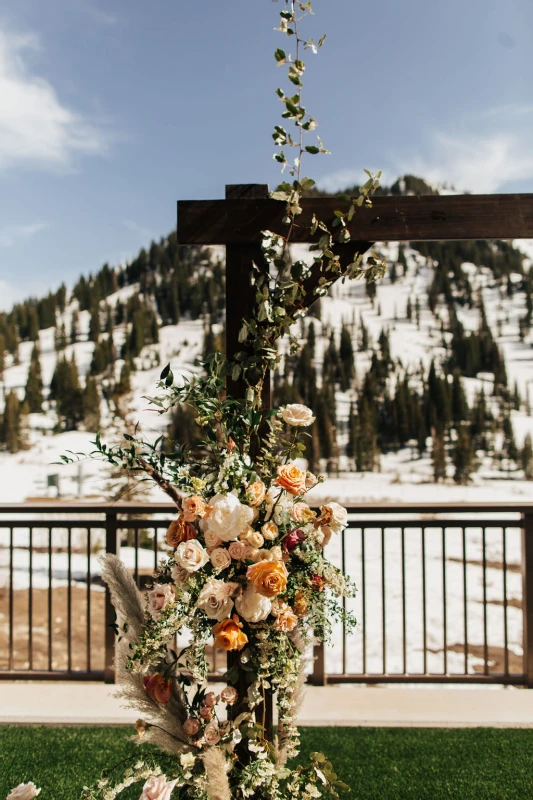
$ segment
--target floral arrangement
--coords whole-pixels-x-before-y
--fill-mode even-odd
[[[300,199],[315,183],[301,174],[303,156],[327,152],[319,138],[317,145],[304,145],[304,136],[318,126],[302,105],[303,50],[317,51],[325,41],[304,40],[299,33],[300,20],[313,13],[310,1],[286,0],[280,15],[279,32],[295,42],[295,57],[276,49],[276,63],[288,66],[288,78],[296,94],[277,91],[284,108],[282,117],[296,125],[296,137],[279,124],[272,135],[277,148],[275,158],[294,180],[281,183],[271,196],[285,204],[286,236],[263,231],[264,264],[251,264],[251,279],[257,290],[254,316],[243,319],[239,338],[243,348],[231,361],[215,352],[203,364],[203,375],[176,384],[169,365],[164,369],[152,404],[162,414],[181,402],[193,407],[204,438],[199,444],[167,450],[127,433],[123,444],[109,447],[97,435],[95,455],[154,480],[174,501],[178,511],[165,536],[170,552],[153,576],[153,587],[141,597],[131,575],[116,557],[107,555],[102,568],[117,614],[116,675],[122,697],[142,715],[136,724],[136,741],[157,744],[158,755],[143,751],[116,779],[116,767],[103,774],[96,786],[83,788],[83,800],[111,800],[133,783],[144,783],[140,800],[168,800],[175,797],[214,800],[335,798],[346,789],[323,754],[313,753],[308,765],[291,768],[287,761],[298,754],[299,740],[296,718],[309,665],[307,656],[315,640],[327,641],[334,621],[341,619],[348,628],[356,623],[339,598],[353,596],[355,588],[327,558],[323,549],[347,524],[347,511],[335,501],[313,508],[308,495],[322,479],[304,468],[306,428],[314,422],[313,410],[295,403],[276,410],[263,409],[261,399],[266,376],[280,361],[277,342],[338,277],[379,279],[385,267],[373,252],[363,266],[361,254],[344,264],[337,245],[350,241],[349,222],[379,184],[379,175],[369,174],[358,198],[340,197],[347,210],[337,211],[331,227],[314,216],[310,235],[318,234],[311,263],[291,260],[289,246],[301,210]],[[219,693],[209,690],[209,647],[228,652],[228,668]],[[19,785],[9,796],[10,800],[29,800],[40,792],[32,783]],[[278,716],[276,736],[267,711],[275,694]],[[237,381],[244,383],[243,397],[230,394]],[[288,160],[284,148],[296,148],[296,157]]]

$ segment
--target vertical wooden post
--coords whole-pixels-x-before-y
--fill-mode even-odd
[[[116,620],[116,616],[112,602],[109,588],[106,584],[105,615],[105,647],[104,680],[106,684],[115,684],[115,671],[114,666],[116,635],[113,627]],[[106,511],[105,529],[106,535],[106,554],[111,553],[118,556],[120,555],[120,539],[117,521],[117,512]]]
[[[523,621],[523,670],[525,675],[527,688],[533,688],[533,515],[527,512],[524,516],[524,527],[522,533],[522,599]]]
[[[260,243],[226,245],[226,355],[230,361],[243,347],[238,338],[243,318],[252,316],[254,309],[256,288],[250,284],[252,261],[259,266],[264,262]],[[268,197],[268,185],[260,184],[238,184],[226,186],[225,199],[263,199]],[[272,692],[268,690],[264,708],[262,703],[255,712],[259,722],[265,721],[265,737],[271,741],[273,737],[273,699]],[[237,666],[239,673],[237,687],[242,703],[248,688],[244,671],[240,667],[240,659],[238,653],[228,653],[228,667]],[[234,381],[228,379],[227,385],[229,393],[236,398],[245,398],[246,386],[242,379]],[[271,408],[270,372],[266,374],[262,396],[263,408]],[[234,710],[237,715],[243,709],[240,703]]]

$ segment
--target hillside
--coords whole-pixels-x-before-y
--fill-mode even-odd
[[[318,417],[308,455],[313,467],[327,471],[330,477],[322,491],[353,501],[367,499],[507,499],[530,496],[533,457],[527,437],[533,430],[529,391],[533,375],[533,351],[530,338],[533,303],[532,242],[496,243],[473,242],[405,246],[389,243],[378,246],[390,265],[381,285],[337,284],[294,332],[303,348],[297,356],[286,355],[274,392],[278,401],[302,400],[313,405]],[[63,467],[49,465],[67,450],[87,452],[98,428],[108,440],[116,440],[139,419],[148,438],[165,432],[168,421],[147,410],[144,396],[152,394],[162,366],[170,360],[174,374],[191,373],[201,353],[217,346],[223,328],[224,286],[223,249],[180,248],[174,233],[140,252],[133,261],[116,269],[106,265],[93,276],[81,277],[74,287],[21,303],[0,316],[0,371],[2,375],[0,442],[0,503],[55,495],[58,474],[61,497],[116,497],[128,488],[120,476],[112,476],[91,460]],[[421,180],[408,175],[386,190],[394,193],[435,191]],[[193,422],[182,411],[172,424],[175,438],[188,435]]]

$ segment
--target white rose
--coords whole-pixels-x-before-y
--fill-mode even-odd
[[[155,584],[153,589],[148,594],[148,611],[154,620],[159,620],[161,613],[164,610],[175,601],[175,595],[171,584]]]
[[[329,526],[333,532],[338,533],[348,524],[348,513],[346,509],[336,502],[331,502],[325,506],[331,510],[333,517],[329,525]]]
[[[142,794],[139,800],[170,800],[172,792],[179,779],[169,782],[164,774],[159,776],[148,779],[144,785]]]
[[[265,539],[269,540],[273,540],[278,538],[279,532],[278,526],[272,521],[270,521],[265,523],[262,527],[262,533]]]
[[[270,549],[263,549],[259,550],[260,560],[275,561],[281,561],[283,557],[283,553],[280,546],[275,546]]]
[[[229,588],[232,584],[225,584],[223,581],[212,578],[206,582],[198,597],[197,607],[205,612],[210,619],[215,619],[219,622],[230,616],[233,606],[233,601],[229,595]]]
[[[302,404],[288,404],[280,409],[281,416],[286,423],[292,426],[299,427],[305,427],[310,425],[314,422],[315,418],[311,409]]]
[[[186,753],[182,753],[180,756],[180,762],[182,766],[186,769],[192,768],[196,762],[196,758],[194,754],[190,752]]]
[[[222,541],[227,542],[237,539],[241,533],[245,531],[253,519],[254,513],[253,509],[248,506],[242,504],[235,494],[231,493],[227,495],[217,494],[211,499],[209,504],[213,509],[205,521],[206,527],[206,531],[218,536]]]
[[[218,547],[222,544],[222,540],[214,533],[208,530],[204,533],[204,536],[206,547],[210,550],[214,549]]]
[[[231,562],[231,557],[229,554],[227,549],[223,548],[216,548],[211,552],[210,557],[211,562],[216,572],[220,572],[230,566]]]
[[[180,543],[175,553],[175,561],[183,568],[189,572],[195,572],[204,566],[210,558],[207,552],[197,539],[193,539],[186,542]]]
[[[28,784],[22,783],[20,784],[12,790],[7,797],[7,800],[31,800],[36,797],[41,793],[41,789],[36,787],[33,782],[26,783]]]
[[[261,548],[264,543],[264,538],[262,534],[256,531],[251,531],[246,540],[247,544],[254,548]]]
[[[216,744],[220,741],[221,735],[220,730],[217,724],[212,722],[205,726],[204,734],[204,738],[207,745],[212,746]]]
[[[258,622],[267,618],[271,610],[272,604],[270,599],[259,594],[255,591],[254,586],[250,584],[242,595],[236,599],[235,604],[237,612],[241,615],[246,622]]]

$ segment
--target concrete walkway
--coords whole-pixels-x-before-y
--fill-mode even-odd
[[[479,727],[533,727],[533,690],[472,688],[459,689],[423,688],[372,688],[355,686],[332,686],[328,687],[308,687],[299,720],[301,726]],[[91,683],[0,682],[0,724],[111,724],[132,724],[138,716],[135,711],[122,708],[121,701],[113,697],[114,687]]]

